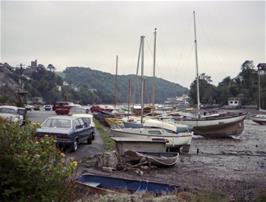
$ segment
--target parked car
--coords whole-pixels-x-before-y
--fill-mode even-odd
[[[36,132],[36,137],[41,138],[45,135],[53,136],[56,138],[56,142],[57,146],[65,148],[70,147],[72,151],[76,151],[78,148],[78,144],[85,141],[89,144],[91,144],[92,140],[93,132],[92,127],[88,126],[81,118],[69,116],[53,116],[55,117],[51,117],[47,118],[42,124],[40,129],[39,127]]]
[[[25,109],[23,108],[19,108],[15,106],[9,106],[5,105],[7,106],[0,106],[0,117],[6,120],[17,123],[20,125],[22,125],[24,122],[24,116],[25,110],[22,114],[22,109]]]
[[[93,120],[93,115],[91,114],[74,114],[71,116],[75,117],[82,118],[82,119],[87,125],[91,127],[93,136],[92,138],[94,141],[95,137],[95,124]]]
[[[60,101],[58,102],[57,102],[54,104],[52,109],[57,113],[55,114],[62,115],[67,115],[69,113],[71,106],[72,108],[72,103],[64,101]]]
[[[52,105],[44,105],[44,110],[47,111],[51,111],[52,109]]]
[[[33,106],[33,110],[38,111],[40,111],[40,105],[36,104]]]
[[[25,105],[25,109],[28,111],[32,111],[34,107],[33,105]]]

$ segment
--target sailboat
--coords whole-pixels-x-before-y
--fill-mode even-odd
[[[266,63],[261,63],[257,65],[258,69],[258,107],[260,112],[263,112],[259,114],[254,115],[256,116],[251,116],[250,118],[252,121],[261,125],[266,125],[266,114],[261,114],[266,112],[266,110],[262,109],[261,106],[261,89],[260,85],[261,81],[260,82],[261,78],[260,77],[266,73]]]
[[[246,113],[223,113],[216,116],[207,116],[203,117],[200,113],[200,102],[199,85],[198,62],[197,37],[196,32],[196,22],[195,11],[193,11],[194,27],[194,34],[195,56],[196,69],[197,97],[197,117],[188,117],[182,116],[178,118],[175,117],[175,121],[178,123],[184,124],[192,127],[195,135],[199,135],[212,138],[213,137],[217,138],[220,137],[236,136],[241,134],[244,128],[244,120],[246,117]]]
[[[189,150],[192,137],[193,133],[190,128],[185,125],[170,123],[166,123],[162,121],[158,120],[148,120],[150,119],[144,121],[144,64],[144,36],[141,36],[138,62],[141,54],[141,98],[140,125],[135,128],[111,128],[111,132],[113,136],[118,137],[124,137],[135,138],[141,140],[147,138],[152,140],[158,138],[166,140],[167,151],[180,152],[188,152]]]

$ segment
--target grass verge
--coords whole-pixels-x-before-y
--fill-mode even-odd
[[[107,151],[111,151],[115,149],[115,143],[110,137],[107,132],[99,122],[99,121],[94,119],[96,129],[99,133],[104,143],[104,149]]]

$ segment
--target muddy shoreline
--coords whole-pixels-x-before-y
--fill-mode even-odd
[[[144,170],[142,176],[132,171],[122,172],[124,171],[103,172],[95,169],[90,166],[85,166],[80,169],[82,173],[86,172],[128,178],[162,182],[177,185],[180,191],[197,192],[210,192],[219,193],[227,195],[230,201],[254,201],[260,195],[266,192],[266,127],[258,125],[247,118],[245,121],[245,127],[243,133],[236,138],[216,139],[209,139],[198,137],[193,138],[189,154],[180,156],[180,161],[174,167],[170,168],[159,169],[159,168]],[[249,110],[249,116],[256,112],[256,110]],[[197,154],[197,149],[200,152]]]

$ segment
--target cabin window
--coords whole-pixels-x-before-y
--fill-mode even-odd
[[[157,130],[149,130],[148,133],[154,135],[161,135],[161,131]]]
[[[169,133],[176,134],[175,132],[171,130],[165,129],[165,131]]]

